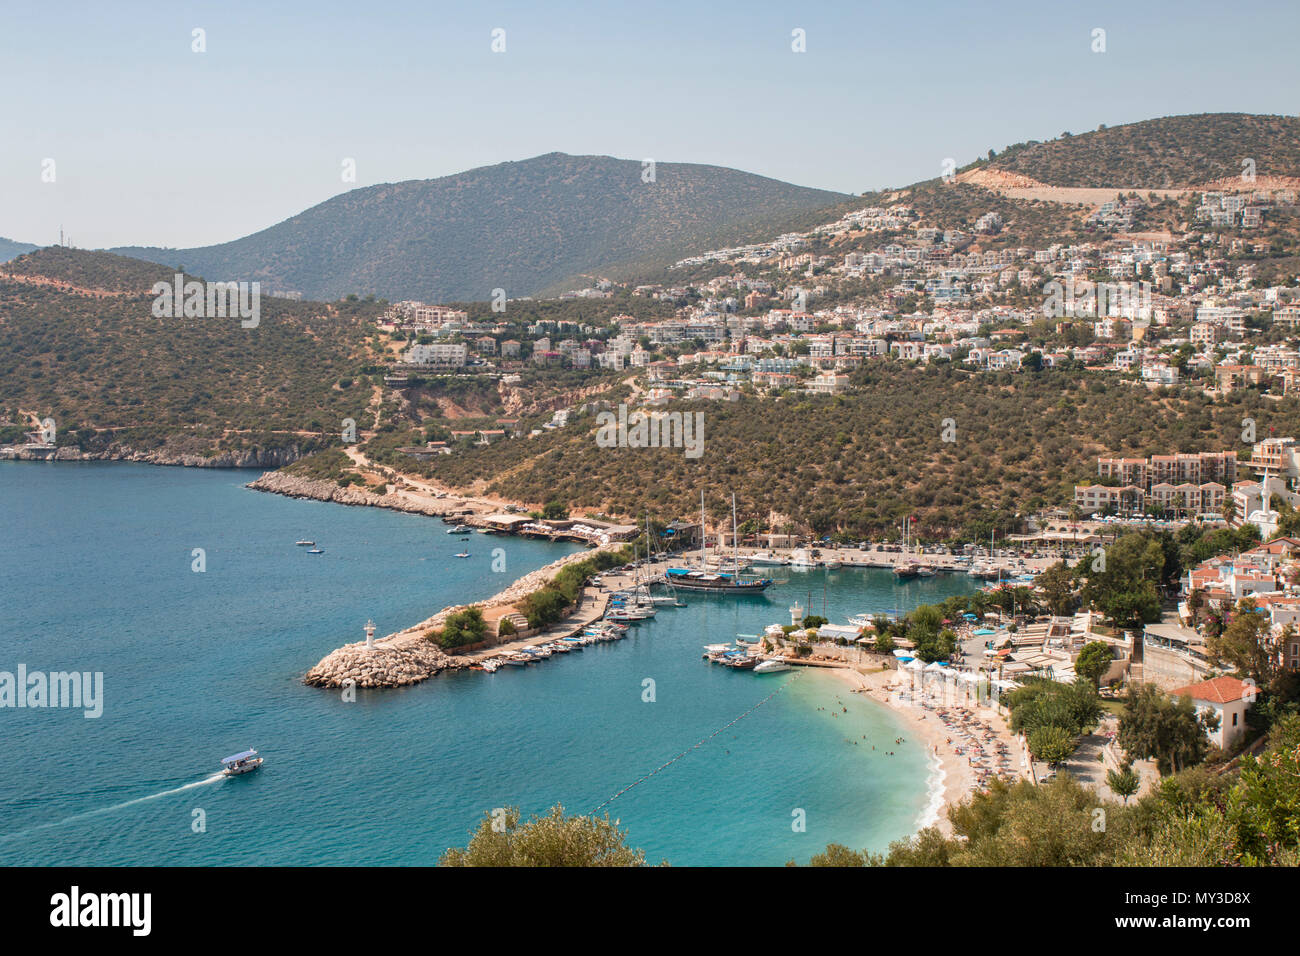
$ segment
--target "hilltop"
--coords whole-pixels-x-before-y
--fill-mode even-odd
[[[168,268],[106,253],[50,246],[0,266],[0,339],[6,360],[0,363],[0,418],[23,425],[47,416],[55,418],[60,445],[86,454],[120,458],[147,452],[162,461],[183,460],[190,464],[220,456],[276,465],[339,438],[341,419],[352,416],[363,430],[373,418],[371,390],[350,385],[369,355],[367,338],[379,308],[372,303],[342,302],[327,305],[262,298],[260,326],[244,329],[237,319],[157,319],[152,313],[152,283],[174,275]]]
[[[258,233],[220,245],[192,249],[122,248],[112,251],[197,272],[215,279],[260,280],[267,289],[299,292],[306,298],[329,300],[348,293],[370,293],[393,300],[487,300],[500,287],[511,297],[532,295],[575,276],[610,269],[634,260],[643,267],[668,264],[681,252],[728,240],[747,230],[781,229],[810,211],[836,206],[850,197],[711,165],[657,163],[653,182],[643,182],[641,161],[553,153],[522,161],[503,163],[437,179],[378,185],[344,193]]]
[[[978,165],[1058,187],[1145,189],[1191,188],[1242,176],[1244,159],[1254,159],[1256,176],[1300,176],[1300,117],[1234,113],[1217,113],[1164,117],[1073,135],[1067,133],[1050,141],[1015,144]]]
[[[20,242],[2,237],[0,237],[0,263],[6,262],[20,255],[33,251],[38,247],[32,244]]]

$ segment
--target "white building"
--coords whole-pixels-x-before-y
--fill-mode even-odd
[[[1244,734],[1246,727],[1245,718],[1246,712],[1254,701],[1257,691],[1254,686],[1234,677],[1223,676],[1179,688],[1172,692],[1174,696],[1189,696],[1198,713],[1213,713],[1219,717],[1219,728],[1209,734],[1210,739],[1221,748],[1228,749]]]

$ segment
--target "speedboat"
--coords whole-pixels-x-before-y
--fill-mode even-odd
[[[468,558],[471,556],[470,553],[462,551],[464,552],[457,553],[454,557],[459,558]]]
[[[240,775],[256,770],[262,765],[263,761],[256,750],[251,749],[222,759],[221,763],[223,767],[221,774],[228,776]]]
[[[310,549],[305,553],[312,554],[321,554],[325,553],[324,550],[316,547]]]
[[[790,670],[792,666],[782,659],[773,658],[762,662],[753,668],[753,673],[760,674],[772,673]]]
[[[496,659],[485,659],[481,665],[486,672],[491,673],[495,672],[502,664]]]
[[[454,527],[447,530],[447,534],[467,534],[472,532],[473,530],[469,525],[459,524]]]

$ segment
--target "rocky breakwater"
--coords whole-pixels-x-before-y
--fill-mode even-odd
[[[587,558],[593,552],[589,550],[573,553],[521,577],[504,590],[484,601],[471,605],[457,605],[444,608],[432,616],[406,629],[376,640],[370,649],[364,641],[346,645],[331,652],[305,674],[304,683],[310,686],[337,688],[348,686],[371,688],[401,687],[421,682],[444,670],[457,669],[469,666],[467,660],[444,652],[425,637],[427,632],[440,626],[448,616],[470,606],[487,609],[512,605],[551,580],[563,566]],[[606,545],[602,549],[617,548],[621,545]]]

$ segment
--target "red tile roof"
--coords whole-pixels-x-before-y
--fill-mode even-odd
[[[1222,676],[1210,680],[1176,689],[1171,693],[1176,696],[1189,696],[1194,699],[1223,704],[1240,700],[1247,695],[1248,690],[1252,695],[1256,689],[1237,678],[1228,676]]]

